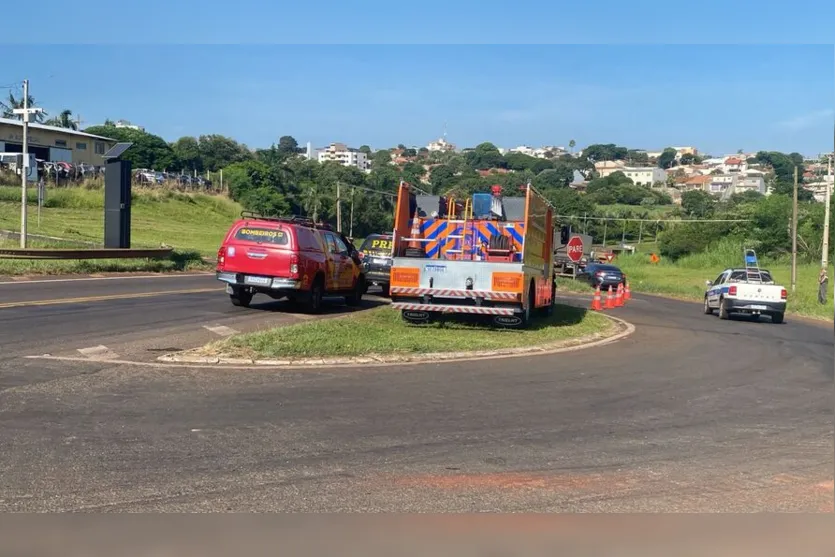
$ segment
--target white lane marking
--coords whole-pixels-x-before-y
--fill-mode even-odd
[[[55,283],[74,282],[95,281],[118,280],[133,280],[148,279],[171,278],[189,278],[205,276],[210,276],[214,273],[191,273],[189,274],[166,274],[133,276],[94,277],[58,279],[17,280],[7,281],[0,281],[0,286],[9,285],[21,285],[34,284]]]
[[[92,360],[98,360],[118,358],[118,354],[111,352],[109,348],[103,345],[100,345],[92,347],[77,349],[78,352]]]
[[[208,330],[220,336],[231,336],[240,332],[227,326],[217,326],[211,327],[213,326],[204,325],[203,327]]]

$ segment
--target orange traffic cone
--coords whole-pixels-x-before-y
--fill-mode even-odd
[[[601,293],[599,284],[596,288],[593,298],[591,309],[594,311],[602,311],[603,309],[601,301]]]
[[[623,307],[624,303],[623,298],[623,287],[622,283],[619,283],[616,291],[615,306],[618,307]]]
[[[610,285],[607,295],[605,305],[605,309],[614,309],[615,307],[615,302],[612,288]]]
[[[624,293],[624,300],[627,301],[631,299],[631,291],[630,291],[628,283],[626,283]]]

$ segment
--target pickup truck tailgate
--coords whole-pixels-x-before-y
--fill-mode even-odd
[[[770,302],[778,302],[782,301],[782,287],[778,285],[752,284],[738,284],[736,298],[742,300]]]

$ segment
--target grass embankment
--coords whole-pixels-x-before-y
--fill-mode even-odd
[[[725,268],[741,266],[742,262],[742,247],[722,244],[712,251],[688,256],[674,262],[663,259],[657,264],[651,264],[648,253],[640,252],[633,255],[621,255],[613,263],[622,269],[629,279],[631,291],[664,295],[701,302],[704,297],[706,280],[714,280]],[[792,313],[831,320],[835,311],[832,296],[833,267],[829,268],[828,302],[824,306],[817,302],[819,264],[797,263],[797,292],[791,293],[791,265],[788,259],[760,260],[761,267],[770,271],[775,281],[788,289],[788,312]],[[591,289],[587,285],[567,279],[560,279],[558,290],[590,293]]]
[[[201,256],[213,258],[230,224],[239,216],[241,207],[225,197],[184,193],[167,190],[152,190],[134,189],[131,216],[131,247],[158,247],[164,244],[175,248],[175,255],[169,260],[118,260],[48,261],[0,259],[0,274],[52,274],[133,271],[151,271],[156,272],[193,269],[203,267]],[[33,188],[29,196],[29,234],[63,238],[59,241],[33,238],[29,242],[30,247],[90,248],[102,246],[104,229],[104,196],[102,190],[80,187],[48,189],[45,206],[41,210],[41,224],[37,226],[37,189]],[[0,230],[18,231],[20,222],[20,188],[0,187]],[[19,242],[11,239],[0,240],[1,247],[19,247]]]
[[[616,327],[606,317],[575,307],[558,305],[552,317],[538,319],[533,327],[527,330],[496,329],[485,325],[451,322],[414,326],[403,321],[399,312],[388,307],[382,307],[342,318],[328,319],[237,336],[208,345],[202,352],[208,354],[250,358],[280,358],[391,355],[410,355],[424,353],[445,353],[461,351],[479,351],[553,344],[595,334],[607,334]]]

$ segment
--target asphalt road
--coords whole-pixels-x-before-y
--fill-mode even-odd
[[[833,511],[833,327],[789,318],[783,326],[704,316],[699,305],[640,296],[614,313],[637,325],[633,337],[596,350],[528,358],[350,370],[293,371],[193,369],[114,364],[108,358],[150,361],[161,351],[186,348],[237,331],[302,321],[282,304],[266,304],[250,311],[233,307],[211,276],[0,285],[0,511],[417,511],[422,512],[521,511]],[[42,354],[86,356],[89,362],[26,358]],[[38,298],[53,302],[38,306],[13,305]],[[347,310],[334,303],[332,313]]]

